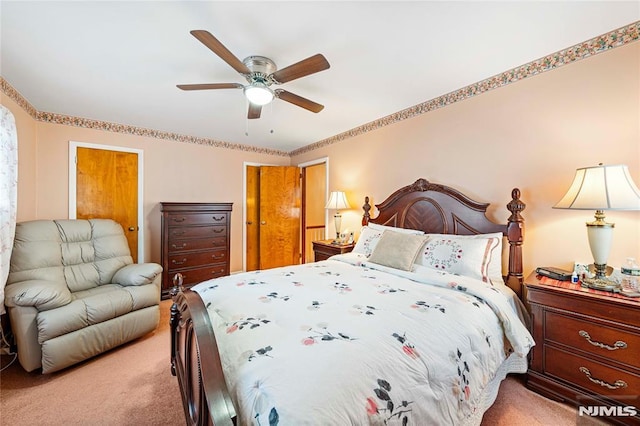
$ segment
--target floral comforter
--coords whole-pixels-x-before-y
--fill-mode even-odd
[[[358,256],[340,255],[321,262],[239,274],[204,282],[192,288],[201,295],[209,314],[217,339],[226,379],[238,416],[238,425],[365,425],[369,424],[434,425],[477,423],[484,389],[508,355],[524,357],[533,345],[533,339],[501,293],[482,281],[429,270],[421,270],[417,273],[402,272],[368,263]]]

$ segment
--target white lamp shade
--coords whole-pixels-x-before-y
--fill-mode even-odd
[[[346,198],[346,194],[342,191],[332,191],[330,195],[329,199],[325,206],[326,209],[335,209],[333,210],[349,209],[350,206]]]
[[[593,210],[640,210],[640,191],[633,181],[626,165],[601,165],[577,169],[574,179],[569,189],[562,199],[553,208]]]
[[[268,104],[273,100],[274,96],[273,91],[266,86],[265,84],[257,82],[245,87],[243,90],[244,94],[249,101],[253,104],[261,106]]]

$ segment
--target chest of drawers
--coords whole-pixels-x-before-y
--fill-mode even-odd
[[[161,202],[162,217],[161,222],[162,230],[161,234],[162,243],[161,262],[163,267],[162,298],[167,298],[173,285],[172,279],[175,274],[179,272],[183,275],[183,287],[189,287],[202,281],[213,278],[228,275],[230,271],[230,223],[232,207],[232,203],[191,203]]]
[[[613,416],[607,420],[622,424],[640,424],[640,300],[615,297],[591,290],[584,289],[579,285],[536,277],[534,273],[525,280],[527,300],[533,319],[533,336],[537,345],[533,348],[527,379],[527,386],[545,396],[583,406],[627,407],[632,405],[639,416]]]

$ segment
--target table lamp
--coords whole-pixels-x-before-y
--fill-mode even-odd
[[[350,207],[348,202],[346,198],[346,194],[342,191],[332,191],[330,195],[329,199],[325,206],[326,209],[331,209],[336,210],[334,217],[336,233],[336,238],[333,242],[334,244],[338,244],[341,242],[340,235],[341,222],[342,218],[339,210],[344,209],[349,209]]]
[[[640,191],[633,181],[626,165],[602,165],[601,162],[598,166],[581,168],[577,169],[572,183],[565,195],[553,208],[588,210],[595,210],[595,221],[586,223],[589,244],[594,261],[595,278],[584,278],[583,283],[592,288],[612,290],[618,286],[606,277],[611,274],[613,268],[606,266],[611,247],[614,224],[605,222],[605,210],[640,210]]]

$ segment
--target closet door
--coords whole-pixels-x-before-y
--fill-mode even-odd
[[[137,153],[78,147],[76,153],[76,219],[101,218],[110,218],[121,224],[125,233],[134,263],[138,262],[138,167],[139,157]]]

